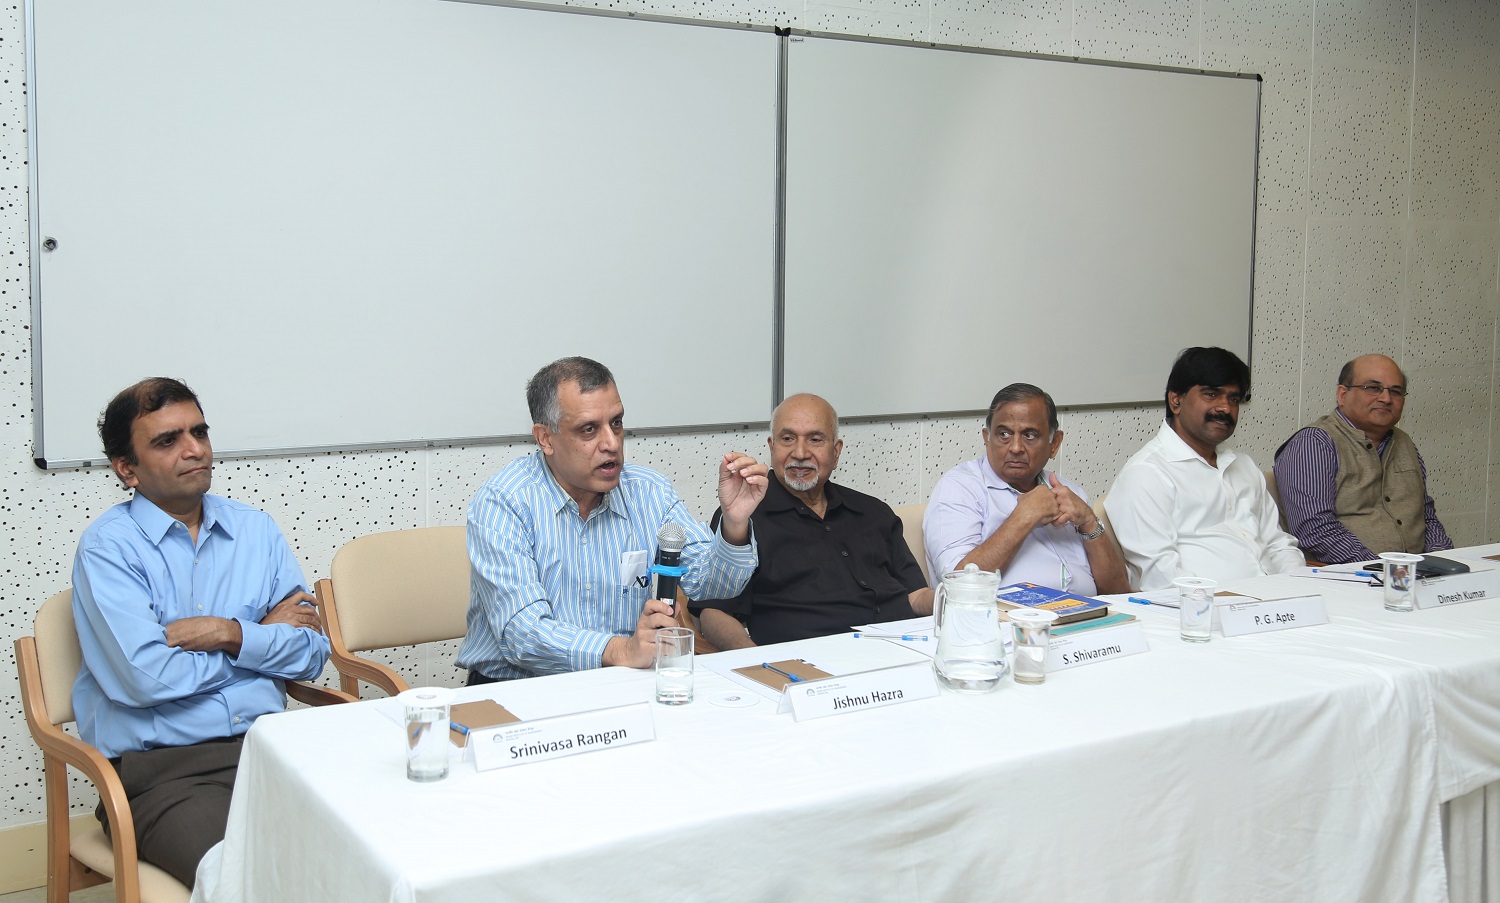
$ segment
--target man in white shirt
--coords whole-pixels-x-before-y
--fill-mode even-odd
[[[1289,572],[1305,563],[1294,538],[1278,528],[1278,511],[1259,468],[1249,456],[1219,447],[1235,430],[1241,404],[1250,398],[1250,370],[1235,354],[1221,348],[1194,347],[1182,351],[1173,367],[1165,391],[1166,420],[1156,436],[1125,464],[1104,504],[1128,566],[1132,585],[1146,591],[1170,587],[1175,578],[1191,576],[1215,579],[1221,583],[1240,578]]]
[[[993,399],[982,433],[985,454],[955,467],[934,486],[924,519],[924,542],[934,585],[948,571],[960,569],[972,561],[984,570],[1000,570],[1006,583],[1030,582],[1085,595],[1126,592],[1128,588],[1124,564],[1090,508],[1083,487],[1046,471],[1045,464],[1057,454],[1063,439],[1054,402],[1048,394],[1034,385],[1018,383],[1004,387]]]

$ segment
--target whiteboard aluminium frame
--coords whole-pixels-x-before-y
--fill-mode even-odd
[[[1258,73],[1096,59],[1078,56],[1040,53],[901,39],[853,35],[798,28],[777,32],[783,35],[781,51],[785,62],[789,53],[788,37],[809,38],[955,52],[990,56],[1233,79],[1254,80],[1256,85],[1254,166],[1251,175],[1250,249],[1246,333],[1246,365],[1253,366],[1255,307],[1254,303],[1260,148],[1264,78]],[[777,259],[780,269],[777,274],[778,295],[775,321],[778,327],[775,346],[778,355],[776,363],[777,402],[781,401],[785,376],[784,335],[780,327],[784,323],[785,241],[780,246],[783,252]],[[863,414],[839,419],[862,423],[919,420],[987,415],[987,408],[927,411],[919,413],[875,415]],[[782,153],[780,178],[782,193],[778,200],[778,232],[784,234],[787,224],[784,216],[786,208],[785,173],[787,138],[786,127],[787,65],[784,61],[781,74],[780,125],[783,130],[777,140]],[[1160,404],[1160,397],[1153,396],[1135,401],[1059,405],[1060,411],[1114,410]]]
[[[772,34],[778,39],[775,189],[774,265],[773,282],[771,408],[783,400],[785,373],[785,301],[788,59],[790,38],[798,36],[1101,66],[1256,80],[1257,84],[1250,260],[1250,288],[1247,348],[1253,349],[1255,230],[1258,207],[1258,184],[1263,78],[1258,74],[1092,59],[1088,58],[875,37],[847,35],[803,29],[541,3],[524,0],[444,0],[451,2]],[[45,457],[44,430],[46,411],[40,402],[43,368],[40,254],[44,254],[39,212],[38,122],[35,47],[35,0],[23,0],[25,67],[27,89],[28,211],[28,258],[31,318],[33,461],[39,469],[60,469],[108,464],[104,457],[51,461]],[[237,450],[219,455],[224,460],[380,450],[398,450],[498,444],[524,440],[529,436],[507,434],[360,444],[338,444]],[[686,433],[757,428],[768,424],[768,420],[739,421],[629,430],[627,435],[680,435]],[[904,420],[984,414],[982,409],[881,416],[860,416],[854,420]],[[1108,404],[1067,406],[1069,410],[1114,409],[1133,405],[1112,402]],[[1139,404],[1155,403],[1155,398],[1142,400]]]

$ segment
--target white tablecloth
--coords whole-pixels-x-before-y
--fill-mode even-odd
[[[446,781],[422,785],[406,781],[401,730],[375,701],[265,717],[248,734],[225,842],[205,861],[195,899],[235,901],[714,900],[1445,900],[1443,817],[1465,830],[1467,856],[1491,860],[1500,831],[1483,835],[1485,787],[1500,781],[1500,600],[1399,614],[1384,611],[1378,588],[1278,576],[1233,585],[1248,592],[1323,592],[1330,624],[1191,645],[1177,639],[1175,610],[1128,606],[1145,623],[1150,652],[1052,674],[1039,688],[1011,684],[983,696],[956,695],[797,724],[764,699],[749,708],[717,708],[707,697],[737,687],[699,665],[696,703],[681,708],[654,707],[657,741],[485,773],[461,762]],[[526,719],[651,698],[651,673],[607,669],[461,690],[460,699],[492,696]],[[762,660],[800,656],[833,671],[913,660],[914,652],[842,635],[750,653]],[[1462,798],[1465,809],[1443,813],[1442,803]]]

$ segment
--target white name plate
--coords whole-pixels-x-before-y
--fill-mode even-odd
[[[1500,598],[1500,571],[1485,570],[1420,579],[1417,583],[1415,603],[1418,609],[1430,609],[1463,602]]]
[[[1073,633],[1050,639],[1044,670],[1048,673],[1065,670],[1084,665],[1146,652],[1149,648],[1140,622],[1132,622],[1110,627],[1105,627]]]
[[[930,662],[919,662],[812,681],[793,683],[785,687],[777,712],[791,711],[797,722],[934,697],[939,693]]]
[[[1329,623],[1322,595],[1311,595],[1280,599],[1258,600],[1220,604],[1217,612],[1223,634],[1227,637],[1246,635]]]
[[[648,702],[543,719],[507,724],[471,732],[468,745],[473,750],[476,769],[482,771],[586,753],[654,740],[654,723]]]

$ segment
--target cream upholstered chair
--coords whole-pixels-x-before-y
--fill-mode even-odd
[[[916,559],[924,576],[930,584],[932,580],[925,554],[925,546],[923,530],[923,522],[925,515],[926,503],[898,506],[892,510],[902,521],[904,538]]]
[[[51,903],[67,903],[70,891],[114,880],[117,901],[188,901],[190,891],[160,868],[138,860],[133,819],[121,780],[112,765],[98,749],[63,730],[61,725],[75,720],[71,699],[72,688],[81,667],[82,657],[71,606],[71,590],[65,590],[46,600],[36,617],[33,636],[19,638],[15,644],[23,712],[32,737],[43,752],[47,838],[47,900]],[[97,826],[70,840],[67,767],[71,765],[84,773],[98,790],[111,826],[110,835]],[[294,699],[311,704],[351,701],[345,694],[288,681],[286,690]]]
[[[470,569],[464,526],[407,529],[369,535],[347,542],[333,557],[330,577],[318,581],[315,588],[320,614],[332,648],[332,662],[340,674],[343,690],[358,697],[360,680],[367,681],[393,696],[409,688],[408,683],[389,666],[357,656],[357,652],[455,639],[465,636],[470,587]]]
[[[1095,498],[1090,505],[1099,522],[1105,529],[1106,535],[1123,562],[1124,558],[1122,549],[1110,523],[1105,506],[1105,501],[1109,492],[1106,492]]]
[[[1263,473],[1268,491],[1277,507],[1280,530],[1290,533],[1283,505],[1280,497],[1279,490],[1273,469],[1265,469]]]

